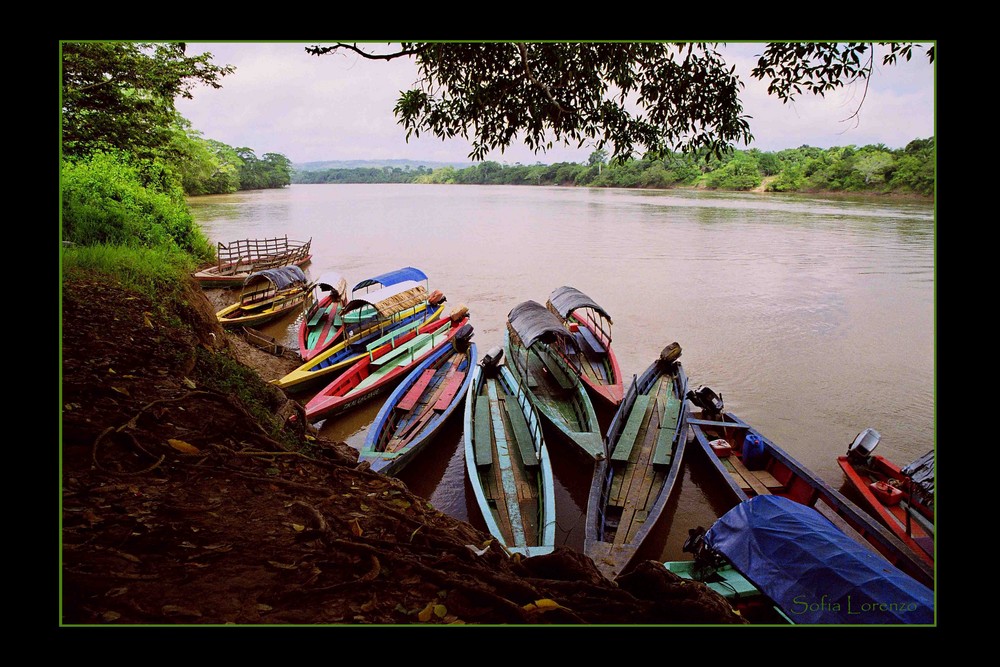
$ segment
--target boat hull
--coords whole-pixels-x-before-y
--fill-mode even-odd
[[[592,460],[602,460],[605,456],[605,449],[597,417],[591,399],[579,377],[555,350],[551,350],[545,343],[535,343],[530,350],[514,344],[507,332],[504,341],[504,349],[511,373],[522,386],[534,407],[547,422],[561,433],[583,453]]]
[[[906,502],[905,492],[888,483],[892,480],[904,481],[905,477],[897,466],[880,456],[876,455],[870,458],[867,465],[861,465],[849,456],[838,457],[838,463],[855,492],[862,498],[864,507],[915,553],[932,567],[934,563],[934,547],[933,516],[927,517],[927,510],[922,505]],[[879,489],[886,489],[882,496],[876,493]],[[920,511],[922,515],[918,516],[912,513]]]
[[[275,379],[271,383],[292,394],[308,392],[322,386],[324,382],[328,383],[346,369],[367,355],[366,344],[371,341],[418,321],[429,322],[439,319],[445,308],[443,303],[432,309],[426,304],[402,311],[391,322],[379,321],[342,340],[281,378]]]
[[[464,346],[450,345],[441,347],[411,371],[393,391],[380,410],[367,434],[359,455],[359,462],[367,461],[372,470],[390,475],[398,474],[424,449],[434,436],[460,407],[465,398],[477,357],[477,351],[474,342]]]
[[[468,322],[468,316],[457,320],[453,318],[431,321],[416,329],[408,332],[397,339],[371,350],[315,395],[305,406],[305,418],[312,423],[335,417],[351,410],[392,388],[406,373],[443,346],[450,345],[455,337]]]
[[[481,363],[473,369],[464,408],[464,451],[468,478],[478,507],[490,533],[510,552],[529,557],[550,553],[554,550],[556,518],[553,475],[539,417],[518,381],[506,366],[499,365],[486,370]]]
[[[828,485],[778,446],[733,414],[704,414],[700,412],[688,415],[688,421],[697,446],[716,472],[722,488],[728,489],[732,507],[756,495],[777,495],[816,509],[845,533],[862,542],[889,562],[929,588],[934,586],[934,571],[926,562],[915,554],[894,535],[866,512]],[[750,434],[756,437],[750,441],[761,446],[759,450],[744,453],[744,445]],[[718,441],[724,441],[727,447],[713,446]]]
[[[687,443],[688,429],[684,404],[687,387],[687,377],[681,363],[657,360],[631,385],[610,425],[607,438],[608,458],[597,463],[588,500],[584,550],[606,578],[613,579],[629,567],[646,538],[657,524],[675,488]]]

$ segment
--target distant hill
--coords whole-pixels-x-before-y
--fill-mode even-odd
[[[302,172],[307,171],[319,171],[333,169],[373,168],[394,167],[404,169],[415,169],[422,166],[431,169],[435,169],[450,166],[457,169],[462,169],[473,166],[474,162],[447,162],[421,161],[405,159],[387,159],[385,160],[336,160],[299,163],[293,163],[292,168],[296,171]]]

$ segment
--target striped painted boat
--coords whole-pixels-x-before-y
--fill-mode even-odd
[[[341,314],[348,301],[346,278],[336,272],[327,272],[309,286],[304,306],[304,314],[298,328],[299,355],[303,361],[308,361],[335,343],[345,333]]]
[[[359,462],[368,461],[372,470],[394,476],[414,459],[432,441],[434,436],[463,403],[477,359],[476,345],[470,341],[472,333],[471,326],[468,335],[455,337],[450,345],[441,346],[407,375],[393,391],[383,405],[368,431],[359,455]]]
[[[299,267],[293,265],[256,272],[247,277],[243,284],[239,300],[215,313],[219,322],[223,327],[254,327],[291,314],[300,307],[305,299],[308,285],[307,278]]]
[[[305,406],[305,418],[313,423],[342,414],[388,391],[413,368],[442,347],[453,344],[454,338],[472,336],[472,328],[468,324],[468,310],[461,305],[447,318],[434,320],[401,334],[386,342],[377,341],[369,343],[363,356],[309,400]]]
[[[270,382],[290,393],[299,393],[314,391],[330,382],[347,368],[367,355],[369,345],[377,341],[383,343],[439,318],[444,313],[444,297],[440,296],[440,301],[432,301],[425,287],[412,281],[404,282],[375,291],[350,301],[344,309],[345,316],[355,310],[372,307],[379,316],[346,327],[341,340],[284,376]]]

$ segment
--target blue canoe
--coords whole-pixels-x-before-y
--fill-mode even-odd
[[[471,370],[476,365],[477,355],[476,345],[467,338],[462,338],[442,347],[413,369],[387,399],[369,429],[358,461],[368,461],[373,470],[394,476],[417,456],[463,402],[471,379]]]

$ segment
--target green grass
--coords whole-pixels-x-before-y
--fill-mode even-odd
[[[104,245],[74,246],[62,248],[62,267],[64,279],[95,271],[113,276],[119,280],[123,287],[145,294],[158,303],[171,297],[180,298],[184,281],[194,268],[192,257],[182,251],[171,249],[131,247]]]

